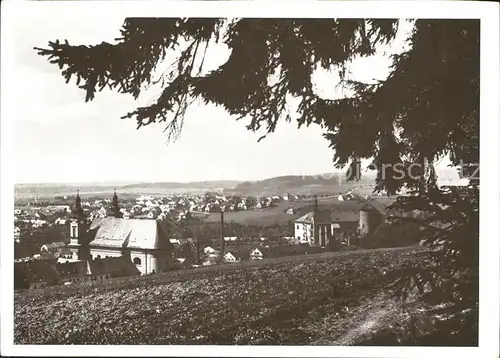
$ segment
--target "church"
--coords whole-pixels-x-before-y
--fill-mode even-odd
[[[166,270],[172,258],[173,247],[168,238],[169,233],[160,220],[125,219],[119,209],[118,198],[115,190],[110,210],[106,217],[98,217],[89,222],[82,208],[79,193],[77,193],[75,205],[71,210],[70,219],[70,242],[68,246],[71,250],[73,259],[82,260],[97,260],[112,257],[127,257],[137,268],[143,274],[159,273]]]

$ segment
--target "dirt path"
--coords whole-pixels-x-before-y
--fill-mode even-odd
[[[380,329],[388,327],[397,320],[402,318],[404,314],[403,306],[395,301],[389,294],[383,292],[374,297],[368,299],[355,308],[346,316],[340,319],[334,314],[324,319],[323,324],[314,328],[317,334],[323,338],[311,343],[315,345],[355,345],[369,337]]]
[[[336,345],[352,345],[359,341],[360,337],[364,337],[368,336],[372,332],[377,331],[383,324],[385,319],[389,316],[395,312],[391,310],[398,309],[396,307],[392,307],[392,309],[385,307],[381,307],[380,305],[376,305],[367,312],[363,313],[366,318],[359,324],[351,328],[333,343]]]

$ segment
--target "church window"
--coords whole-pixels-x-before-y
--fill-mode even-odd
[[[72,231],[72,237],[76,237],[76,226],[73,226],[71,227]]]
[[[136,265],[140,266],[141,264],[141,259],[137,257],[133,259],[133,263]]]

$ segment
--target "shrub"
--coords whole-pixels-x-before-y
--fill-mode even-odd
[[[413,245],[418,243],[418,237],[419,229],[418,225],[411,223],[404,223],[390,224],[384,223],[378,227],[373,234],[367,235],[360,240],[360,246],[364,248],[378,248],[401,247]]]

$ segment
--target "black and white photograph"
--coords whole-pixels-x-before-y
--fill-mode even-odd
[[[123,1],[7,1],[2,3],[1,196],[2,355],[273,356],[467,356],[498,357],[499,323],[499,73],[499,5],[493,2],[336,1]]]

